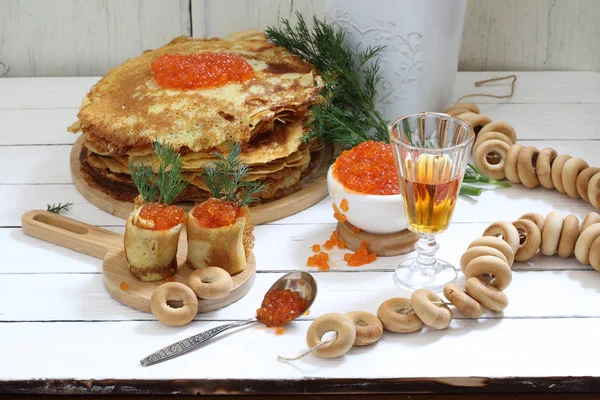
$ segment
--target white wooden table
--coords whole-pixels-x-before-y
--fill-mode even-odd
[[[393,284],[391,270],[403,257],[381,258],[369,266],[352,268],[335,261],[331,271],[322,273],[305,266],[312,243],[324,243],[335,227],[329,198],[305,211],[273,223],[257,227],[255,252],[259,271],[252,290],[242,300],[222,310],[204,314],[185,327],[173,328],[162,325],[151,315],[129,309],[113,300],[103,289],[100,261],[24,235],[20,227],[21,214],[30,209],[44,209],[48,203],[73,201],[69,217],[123,233],[123,221],[93,207],[80,196],[72,184],[68,163],[70,148],[76,137],[65,130],[74,120],[81,98],[97,78],[0,78],[0,362],[0,393],[275,393],[336,392],[580,391],[600,389],[600,347],[597,340],[600,327],[600,274],[572,259],[535,257],[529,263],[519,265],[506,292],[511,303],[503,314],[486,312],[479,321],[456,316],[449,329],[403,335],[386,332],[380,342],[369,348],[354,348],[343,358],[328,360],[311,356],[290,364],[277,361],[278,354],[292,356],[306,348],[304,336],[311,320],[324,313],[362,310],[375,313],[379,304],[389,298],[410,295]],[[567,72],[519,73],[515,96],[509,101],[480,99],[482,112],[515,125],[520,142],[579,156],[596,166],[600,165],[600,74]],[[156,349],[224,322],[252,317],[266,290],[285,270],[311,270],[319,283],[319,294],[309,316],[288,325],[284,334],[277,337],[273,330],[254,326],[224,336],[191,354],[148,368],[140,367],[139,360]],[[469,242],[480,235],[488,223],[498,220],[512,221],[527,211],[546,213],[555,210],[581,218],[594,209],[586,203],[543,188],[528,190],[518,185],[509,189],[486,191],[476,202],[460,199],[450,229],[439,237],[440,256],[456,265]],[[459,73],[454,97],[473,91],[472,82],[505,73]],[[508,84],[499,82],[488,90],[493,93],[505,93]]]

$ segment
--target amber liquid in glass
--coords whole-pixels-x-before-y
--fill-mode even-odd
[[[406,174],[409,178],[400,176],[400,186],[406,206],[407,218],[410,228],[414,232],[424,234],[436,234],[447,229],[453,213],[458,194],[461,181],[460,177],[450,179],[452,169],[450,160],[442,157],[429,155],[421,155],[412,169],[411,173]]]

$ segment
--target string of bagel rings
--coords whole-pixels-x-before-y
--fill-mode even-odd
[[[358,311],[346,314],[330,313],[316,318],[307,331],[306,342],[309,349],[296,358],[279,358],[293,361],[313,352],[319,357],[330,358],[342,356],[355,345],[368,345],[379,341],[384,330],[397,333],[410,333],[419,331],[426,326],[432,329],[447,329],[453,318],[452,306],[468,318],[478,319],[486,309],[501,313],[508,305],[508,298],[504,292],[512,280],[512,267],[515,262],[526,262],[537,254],[567,258],[573,256],[581,263],[600,271],[600,213],[590,212],[582,222],[573,214],[564,218],[556,211],[545,216],[532,212],[523,215],[514,222],[501,221],[490,224],[480,237],[472,241],[460,259],[460,265],[465,277],[465,290],[454,284],[448,284],[442,291],[448,303],[431,291],[424,289],[415,290],[409,298],[390,298],[379,306],[376,316],[366,312]],[[591,167],[582,159],[559,153],[550,148],[539,150],[534,147],[517,144],[516,130],[508,123],[496,121],[480,113],[479,107],[472,103],[456,103],[444,113],[469,122],[476,136],[473,148],[474,163],[482,173],[496,180],[508,179],[511,183],[520,183],[530,189],[540,185],[548,189],[555,189],[574,198],[582,198],[600,211],[600,167]],[[334,332],[334,338],[322,342],[325,332]]]

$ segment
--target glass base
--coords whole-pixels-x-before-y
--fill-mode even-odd
[[[412,258],[401,263],[394,272],[394,281],[399,285],[406,289],[415,290],[424,288],[436,292],[442,291],[445,286],[456,281],[458,276],[457,270],[450,264],[442,260],[435,260],[435,266],[421,269],[418,265],[416,258]]]

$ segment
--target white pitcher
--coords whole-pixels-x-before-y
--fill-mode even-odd
[[[383,79],[378,89],[377,109],[390,123],[400,116],[412,113],[426,111],[442,111],[450,105],[457,67],[466,6],[466,0],[326,0],[326,20],[330,23],[346,32],[346,39],[352,50],[360,51],[369,46],[385,45],[381,60]]]

